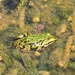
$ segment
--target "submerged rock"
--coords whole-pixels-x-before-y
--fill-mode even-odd
[[[32,22],[36,23],[40,22],[40,15],[36,14],[37,15],[33,15],[31,21],[32,19]]]
[[[43,71],[39,71],[39,75],[50,75],[50,73],[48,71],[42,70]]]
[[[39,24],[37,27],[37,30],[40,31],[44,29],[44,25],[43,24]]]

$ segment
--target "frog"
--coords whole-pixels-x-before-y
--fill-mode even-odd
[[[22,50],[27,51],[40,51],[44,49],[44,48],[49,46],[51,44],[57,39],[49,33],[47,32],[45,33],[32,34],[24,33],[16,37],[16,40],[14,42],[14,46],[18,49],[22,51]]]

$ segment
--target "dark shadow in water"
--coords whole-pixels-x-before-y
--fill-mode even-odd
[[[7,8],[11,10],[14,10],[16,6],[19,1],[20,0],[4,0],[3,3],[6,9]]]

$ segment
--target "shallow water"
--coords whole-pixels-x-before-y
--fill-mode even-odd
[[[75,9],[74,4],[75,6],[75,1],[73,0],[66,0],[68,1],[62,0],[53,0],[55,1],[49,0],[30,0],[32,1],[26,0],[27,1],[20,11],[17,10],[16,7],[18,4],[19,0],[0,0],[0,36],[0,56],[2,57],[2,61],[0,58],[0,75],[20,75],[56,75],[74,75],[75,73],[75,37],[74,38],[75,32]],[[41,34],[44,33],[48,32],[52,34],[55,38],[56,36],[56,41],[52,44],[47,47],[42,51],[39,53],[41,54],[40,56],[34,55],[34,53],[33,51],[23,52],[20,51],[14,47],[14,43],[15,39],[16,36],[22,33],[28,32],[34,34],[38,34],[37,27],[37,26],[41,24],[45,25],[44,26],[44,29],[41,31],[40,32]]]

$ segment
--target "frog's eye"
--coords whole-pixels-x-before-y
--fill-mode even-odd
[[[20,35],[15,38],[19,39],[23,37],[23,36],[21,33]]]
[[[28,31],[27,33],[24,33],[23,36],[25,37],[29,35]]]
[[[24,43],[27,43],[27,41],[24,41]]]

